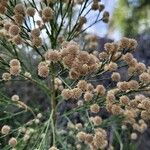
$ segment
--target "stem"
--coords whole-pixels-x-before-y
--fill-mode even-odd
[[[55,64],[51,63],[51,74],[52,72],[51,79],[51,94],[52,92],[51,97],[51,109],[52,117],[51,121],[52,135],[52,142],[54,146],[55,144],[55,132],[56,134],[55,130],[56,118],[57,117],[56,114],[56,94],[54,82],[55,78],[55,74],[54,65]]]

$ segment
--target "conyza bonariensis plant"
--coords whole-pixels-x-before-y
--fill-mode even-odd
[[[98,51],[98,40],[96,35],[92,35],[85,33],[89,28],[101,21],[105,23],[109,22],[109,13],[105,10],[105,6],[97,0],[23,0],[19,2],[15,0],[0,0],[0,60],[0,72],[1,76],[0,81],[0,126],[1,130],[0,137],[0,149],[5,150],[101,150],[106,149],[110,150],[119,148],[122,150],[126,148],[136,147],[135,144],[139,137],[147,128],[147,123],[150,118],[150,100],[148,96],[150,89],[150,69],[142,63],[137,61],[132,54],[138,45],[135,39],[123,38],[119,41],[105,44],[104,51]],[[38,92],[42,92],[46,97],[37,104],[38,98],[35,94],[34,96],[29,92],[28,94],[30,101],[27,103],[23,97],[25,91],[21,91],[21,95],[16,94],[26,82],[38,88]],[[11,95],[8,90],[3,87],[8,86],[15,82],[19,83],[23,82],[24,84],[18,84],[16,92]],[[28,86],[30,92],[34,89]]]

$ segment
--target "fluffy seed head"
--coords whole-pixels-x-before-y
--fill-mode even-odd
[[[17,141],[16,138],[12,137],[9,141],[10,142],[8,142],[11,147],[15,147],[17,145]]]
[[[6,125],[4,125],[1,129],[1,133],[5,135],[7,135],[10,131],[11,130],[10,126]]]
[[[146,67],[144,63],[137,63],[136,68],[137,72],[142,73],[146,70]]]
[[[75,71],[77,70],[73,68],[69,71],[69,78],[72,79],[76,79],[80,76],[79,72]]]
[[[129,89],[133,90],[137,90],[139,88],[139,84],[136,80],[132,80],[128,82]]]
[[[106,52],[102,52],[100,53],[99,54],[99,58],[100,60],[104,60],[104,59],[108,58],[108,54]]]
[[[6,10],[7,10],[6,7],[1,4],[0,5],[0,14],[5,14]]]
[[[119,45],[120,49],[128,48],[130,43],[129,39],[125,37],[123,37],[120,41]]]
[[[89,92],[86,92],[84,95],[84,100],[87,101],[91,101],[93,97],[93,94]]]
[[[49,7],[45,7],[42,12],[42,15],[46,18],[52,19],[53,17],[53,10]]]
[[[45,65],[38,67],[38,74],[41,78],[42,77],[46,78],[49,74],[49,67]]]
[[[45,54],[45,60],[56,62],[60,60],[61,58],[61,53],[60,55],[59,51],[55,50],[48,50]]]
[[[145,72],[143,73],[139,76],[140,81],[142,81],[142,82],[147,84],[150,83],[150,74]]]
[[[56,146],[52,146],[49,150],[59,150]]]
[[[128,63],[132,61],[133,59],[133,55],[130,53],[126,53],[123,57],[124,61],[126,61]]]
[[[13,95],[11,98],[12,101],[19,101],[19,96],[17,95]]]
[[[117,69],[118,65],[116,63],[112,62],[108,64],[108,70],[111,71],[115,71]]]
[[[77,137],[79,141],[85,141],[86,137],[86,133],[84,132],[78,132]]]
[[[99,95],[103,95],[101,96],[105,95],[106,90],[104,86],[102,85],[97,85],[96,90],[95,88],[95,92]]]
[[[21,25],[22,24],[24,20],[24,16],[21,14],[17,14],[13,16],[14,19],[16,24],[19,25]]]
[[[11,25],[11,23],[7,22],[4,24],[4,29],[7,31],[9,31],[9,29]]]
[[[100,109],[99,105],[98,104],[94,104],[90,106],[90,111],[93,113],[98,113]]]
[[[137,134],[135,133],[131,133],[131,138],[132,140],[136,140],[137,138]]]
[[[120,97],[120,102],[122,106],[123,104],[123,106],[128,104],[130,99],[126,96],[125,95]]]
[[[20,14],[24,15],[25,13],[24,6],[21,4],[17,4],[14,9],[15,14]]]
[[[121,109],[119,105],[114,105],[116,104],[112,105],[112,106],[111,110],[112,114],[117,115],[121,113]]]
[[[111,74],[111,79],[114,81],[120,81],[121,77],[119,73],[117,72],[113,72],[112,76]]]
[[[22,40],[23,41],[20,35],[17,35],[12,38],[13,44],[14,42],[17,46],[18,45],[22,44]]]
[[[79,87],[84,93],[86,91],[87,87],[87,82],[84,80],[80,80],[77,85],[78,89]]]
[[[98,2],[93,2],[92,6],[91,7],[92,10],[98,10],[99,7]]]
[[[20,32],[20,28],[16,25],[11,25],[9,29],[9,33],[11,36],[15,36],[19,34]]]
[[[106,98],[107,102],[109,103],[110,102],[114,102],[116,98],[115,97],[114,93],[108,91]]]
[[[129,89],[128,82],[124,81],[125,82],[118,82],[117,85],[118,89],[119,87],[119,90],[123,91],[127,91]]]
[[[33,38],[32,41],[32,45],[36,47],[40,47],[42,45],[42,41],[41,37],[35,37],[37,38]]]
[[[130,42],[129,47],[129,49],[134,50],[137,48],[137,44],[138,45],[136,40],[134,39],[130,39],[129,42]]]
[[[79,99],[80,98],[82,94],[82,90],[79,88],[76,88],[72,89],[72,95],[73,93],[72,98],[77,99]]]
[[[108,23],[109,21],[109,12],[105,11],[104,11],[102,20],[104,23]]]
[[[28,7],[26,11],[26,14],[29,16],[33,17],[35,14],[35,8],[31,7]]]
[[[9,73],[3,73],[2,75],[2,79],[5,81],[7,81],[11,80],[11,74]]]
[[[31,31],[31,36],[34,38],[38,37],[39,35],[40,37],[40,29],[38,28],[36,28]]]
[[[105,8],[106,7],[102,4],[99,4],[99,10],[100,12],[104,10]]]
[[[25,72],[24,75],[26,78],[27,79],[31,78],[32,76],[29,72]]]
[[[96,116],[89,119],[95,124],[93,125],[97,125],[96,126],[101,124],[102,122],[102,118],[98,116]]]
[[[19,68],[20,64],[20,63],[18,59],[12,59],[9,63],[10,68],[11,67],[18,66]]]
[[[63,89],[63,92],[62,90],[61,94],[63,98],[63,99],[67,100],[73,97],[71,96],[73,95],[71,90],[69,89]]]
[[[21,70],[20,66],[14,66],[10,67],[10,74],[16,76],[18,76],[20,74]]]

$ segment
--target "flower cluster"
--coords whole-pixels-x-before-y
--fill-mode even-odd
[[[87,53],[89,52],[84,51],[80,51],[80,49],[77,43],[71,42],[66,42],[62,44],[62,52],[61,50],[62,56],[62,61],[65,67],[69,69],[69,77],[72,79],[76,79],[80,77],[80,76],[84,76],[97,70],[99,66],[98,62],[98,58],[97,58],[92,54]]]
[[[98,148],[102,149],[106,148],[108,144],[107,139],[107,135],[106,131],[101,128],[97,128],[95,131],[95,134],[94,135],[92,134],[87,133],[83,132],[78,132],[77,136],[78,140],[84,142],[90,146],[88,147],[92,147],[89,149],[100,149]]]

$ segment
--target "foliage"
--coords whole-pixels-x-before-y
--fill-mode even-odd
[[[118,1],[117,7],[114,11],[113,19],[112,23],[111,23],[113,27],[117,27],[117,29],[119,29],[123,35],[133,37],[137,35],[139,33],[146,32],[149,30],[150,26],[149,22],[148,20],[150,19],[148,13],[149,15],[150,5],[150,1],[146,0],[122,0]]]

